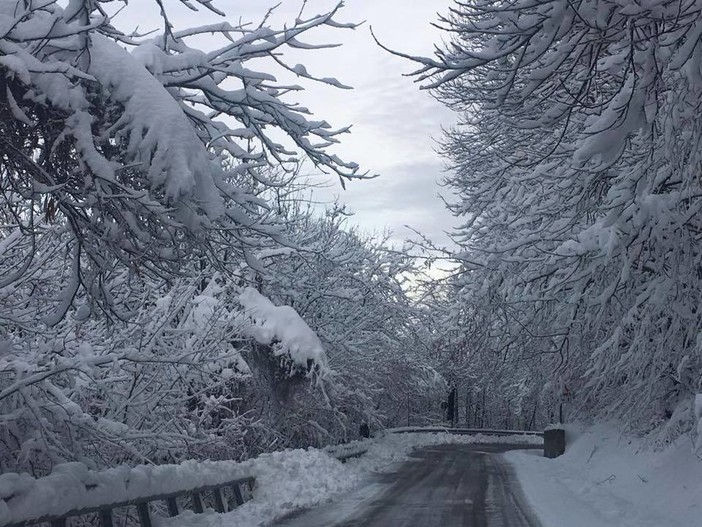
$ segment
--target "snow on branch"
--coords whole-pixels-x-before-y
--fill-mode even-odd
[[[156,37],[142,37],[119,30],[120,13],[109,19],[98,0],[32,2],[0,0],[0,160],[8,175],[0,181],[9,213],[23,220],[23,228],[32,231],[45,208],[51,212],[46,219],[65,224],[73,239],[65,246],[77,247],[78,275],[62,297],[72,301],[78,288],[97,298],[108,311],[114,311],[106,286],[88,287],[90,283],[104,284],[110,257],[134,272],[165,278],[175,276],[193,255],[204,255],[220,269],[235,255],[257,268],[252,249],[283,243],[282,227],[259,188],[269,183],[261,174],[272,167],[293,175],[303,157],[343,180],[365,177],[357,165],[327,151],[349,128],[333,129],[325,120],[311,118],[310,111],[283,97],[302,87],[279,84],[274,73],[282,68],[300,78],[346,88],[339,80],[310,75],[302,65],[286,65],[285,49],[302,48],[300,38],[323,27],[355,28],[333,21],[342,3],[325,13],[298,19],[289,26],[278,29],[267,26],[267,19],[259,27],[221,23],[180,30],[172,27],[164,11],[166,30]],[[203,33],[213,34],[208,50],[190,46]],[[56,312],[45,320],[54,324],[65,315],[65,305],[58,303]],[[209,0],[183,3],[220,13]],[[88,266],[99,276],[86,276]]]
[[[316,334],[291,306],[277,306],[254,289],[249,287],[239,295],[238,300],[244,309],[244,317],[248,319],[249,323],[244,325],[244,332],[252,337],[261,344],[271,345],[276,356],[287,356],[297,368],[309,373],[314,365],[316,374],[324,375],[330,373],[326,355],[321,342]]]
[[[456,3],[442,22],[451,37],[431,58],[407,57],[420,65],[415,77],[448,106],[462,113],[459,125],[447,131],[441,147],[452,169],[444,180],[457,194],[451,209],[463,221],[455,239],[461,244],[462,277],[457,277],[447,319],[460,328],[457,334],[474,348],[496,351],[493,358],[484,353],[484,368],[495,367],[484,387],[490,387],[506,369],[500,365],[509,360],[517,367],[509,382],[533,392],[543,389],[540,404],[576,400],[579,411],[622,417],[640,432],[659,431],[666,442],[693,428],[689,402],[700,386],[700,341],[702,284],[700,146],[702,131],[697,110],[701,104],[702,4],[699,0],[615,2],[607,0],[547,1],[464,0]]]

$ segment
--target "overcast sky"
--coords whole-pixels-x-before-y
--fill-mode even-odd
[[[305,82],[306,92],[295,96],[319,118],[326,119],[334,128],[353,124],[352,133],[343,137],[342,144],[334,149],[343,159],[357,162],[366,170],[379,175],[377,179],[349,184],[344,192],[337,180],[330,180],[331,188],[317,192],[317,199],[330,200],[337,195],[354,214],[351,220],[366,230],[379,232],[387,228],[393,232],[393,240],[398,242],[413,234],[405,225],[419,230],[441,244],[449,243],[445,234],[456,222],[446,210],[438,194],[447,195],[447,191],[436,185],[442,174],[443,162],[434,151],[436,145],[432,138],[440,138],[441,126],[451,125],[454,118],[450,112],[403,74],[411,72],[413,65],[384,51],[375,44],[370,33],[371,26],[380,41],[390,47],[407,53],[429,55],[443,35],[430,24],[437,20],[437,12],[447,12],[451,0],[348,0],[337,18],[341,21],[367,22],[354,31],[324,29],[311,40],[343,43],[341,48],[304,52],[291,63],[302,62],[313,75],[321,77],[333,76],[355,89],[348,91]],[[234,23],[241,19],[258,22],[267,9],[279,2],[264,0],[214,0],[214,4],[225,12]],[[154,29],[161,25],[156,11],[144,10],[146,2],[135,2],[114,22],[124,30],[138,23],[141,30]],[[202,11],[198,14],[177,7],[178,2],[171,0],[165,3],[177,28],[204,24],[219,19]],[[292,22],[300,11],[300,0],[283,0],[272,21],[274,25]],[[309,0],[306,9],[308,15],[330,10],[337,3],[332,0]]]

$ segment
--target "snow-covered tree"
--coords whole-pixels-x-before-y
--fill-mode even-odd
[[[286,64],[285,49],[314,50],[326,45],[305,43],[305,35],[321,27],[354,28],[334,20],[341,4],[321,15],[305,16],[304,9],[293,23],[280,29],[269,27],[267,16],[260,25],[222,23],[177,31],[163,9],[164,33],[146,37],[118,27],[119,10],[101,0],[44,1],[0,0],[0,327],[0,467],[43,472],[59,461],[79,459],[98,466],[137,461],[160,462],[188,457],[244,456],[286,444],[306,444],[296,429],[284,428],[255,403],[293,385],[332,408],[323,391],[333,379],[320,340],[294,309],[267,298],[252,289],[267,280],[265,253],[302,251],[268,191],[287,187],[303,158],[343,179],[363,177],[356,164],[344,162],[328,150],[347,129],[335,130],[293,101],[301,86],[276,80],[276,75],[345,87],[332,78],[316,78],[301,65]],[[268,367],[276,386],[255,385],[256,365]],[[284,441],[251,445],[254,430],[283,437]],[[218,12],[210,0],[186,3]],[[206,49],[194,47],[208,36]]]
[[[426,415],[430,397],[443,396],[443,389],[436,388],[441,381],[431,365],[422,329],[421,313],[410,277],[417,273],[415,259],[390,247],[386,239],[377,239],[348,226],[346,209],[335,203],[323,217],[311,214],[304,199],[298,194],[278,199],[279,211],[287,218],[288,230],[286,236],[306,250],[259,254],[266,268],[262,290],[264,294],[296,309],[320,338],[335,375],[334,387],[327,392],[333,401],[334,414],[320,407],[313,420],[325,419],[324,429],[352,437],[357,435],[360,423],[369,422],[373,428],[406,423],[408,396],[416,419]],[[438,409],[439,400],[434,400],[434,409]]]
[[[333,20],[341,4],[326,14],[298,18],[291,26],[280,29],[225,22],[177,31],[167,20],[164,34],[142,37],[118,28],[119,14],[110,19],[101,0],[72,0],[63,8],[59,2],[4,0],[0,3],[2,17],[0,111],[3,208],[11,221],[2,227],[6,237],[16,230],[30,236],[48,223],[58,223],[72,235],[67,239],[65,257],[74,271],[47,322],[53,325],[65,315],[80,288],[103,310],[114,310],[109,275],[116,265],[163,278],[178,274],[183,262],[191,258],[204,259],[221,268],[226,261],[242,254],[254,265],[247,249],[260,244],[260,237],[277,239],[281,232],[266,203],[255,197],[252,188],[271,184],[261,176],[269,163],[292,170],[303,154],[319,167],[345,178],[362,177],[356,164],[346,163],[326,150],[346,129],[334,130],[324,121],[312,119],[307,109],[290,101],[290,94],[303,88],[278,82],[273,74],[275,68],[298,77],[344,87],[335,79],[316,79],[301,65],[287,65],[283,53],[286,48],[311,49],[326,47],[304,43],[304,34],[324,26],[354,28]],[[211,47],[201,50],[191,43],[208,34]],[[199,1],[200,6],[215,9],[210,1]],[[26,264],[33,256],[31,251],[24,256]],[[269,70],[259,71],[265,59]]]
[[[568,397],[575,412],[620,415],[639,430],[657,429],[675,435],[691,423],[691,394],[701,389],[702,356],[698,341],[702,289],[700,237],[700,126],[697,114],[702,98],[701,55],[702,3],[697,0],[622,2],[598,0],[532,2],[528,1],[471,0],[456,3],[443,21],[452,38],[432,59],[413,57],[421,64],[417,74],[442,101],[462,114],[462,121],[446,134],[443,147],[452,169],[446,180],[460,196],[451,209],[464,219],[457,238],[462,244],[463,280],[454,300],[468,318],[482,321],[466,333],[486,352],[510,363],[536,360],[555,399]],[[542,375],[532,381],[544,384]]]

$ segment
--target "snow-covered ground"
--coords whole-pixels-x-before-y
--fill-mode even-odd
[[[542,441],[540,437],[524,436],[501,438],[493,436],[459,436],[440,433],[416,434],[389,434],[374,440],[359,441],[333,449],[288,450],[264,455],[244,463],[224,462],[187,463],[156,467],[121,467],[98,473],[89,471],[82,464],[72,463],[57,467],[52,475],[38,480],[26,475],[5,474],[0,476],[0,524],[41,513],[59,513],[63,510],[94,505],[109,499],[127,499],[143,493],[174,490],[188,484],[194,486],[252,475],[257,481],[252,500],[231,512],[221,515],[210,510],[201,515],[186,511],[174,518],[155,518],[155,525],[163,527],[213,527],[237,525],[263,526],[297,509],[309,508],[352,492],[357,495],[359,506],[381,490],[371,474],[392,470],[417,447],[449,443],[481,443],[506,441],[531,444]],[[689,438],[656,453],[643,440],[623,437],[613,425],[585,429],[569,428],[566,454],[554,460],[543,458],[540,450],[507,452],[504,456],[514,467],[527,499],[545,527],[702,527],[702,460],[695,456]],[[343,464],[333,456],[366,450],[364,455]]]
[[[643,440],[622,436],[615,426],[601,426],[583,429],[574,427],[567,430],[567,454],[552,460],[541,457],[539,452],[515,451],[504,454],[506,459],[513,464],[526,496],[545,527],[702,527],[702,461],[695,456],[689,439],[683,439],[660,452],[654,452]]]

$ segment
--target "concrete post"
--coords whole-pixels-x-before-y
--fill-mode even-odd
[[[544,456],[548,458],[555,458],[565,453],[565,431],[563,428],[556,426],[549,426],[544,432]]]

